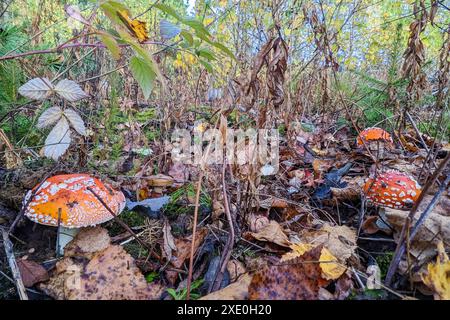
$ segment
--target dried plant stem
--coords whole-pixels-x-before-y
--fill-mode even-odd
[[[406,239],[407,231],[410,227],[418,208],[423,200],[428,191],[442,172],[444,171],[450,161],[450,154],[449,152],[436,170],[433,175],[428,181],[424,187],[418,199],[413,207],[410,212],[403,226],[395,252],[387,273],[385,281],[386,285],[390,285],[403,255],[405,250],[405,243]],[[430,214],[426,211],[431,211],[435,204],[431,201],[424,213]],[[413,235],[411,234],[410,242],[413,238]],[[440,187],[445,189],[444,184]],[[421,223],[423,223],[424,217]],[[439,199],[437,197],[436,201]],[[417,232],[417,228],[415,227],[415,228]],[[418,222],[421,220],[420,218]]]
[[[194,216],[193,227],[191,245],[190,252],[189,267],[187,283],[187,289],[186,300],[190,300],[191,283],[192,279],[193,265],[195,246],[195,240],[197,227],[198,215],[199,203],[201,188],[201,186],[203,178],[203,171],[201,171],[197,184],[195,203]]]
[[[26,289],[23,283],[17,263],[14,254],[13,250],[13,246],[9,238],[8,232],[3,228],[1,228],[3,243],[6,255],[11,271],[15,285],[16,285],[17,291],[21,300],[28,300],[28,297],[26,293]]]
[[[220,269],[217,270],[215,278],[212,284],[212,287],[210,291],[215,291],[219,289],[222,282],[223,276],[224,273],[231,255],[235,238],[234,226],[232,216],[230,211],[227,191],[225,179],[226,173],[226,163],[224,158],[222,173],[222,185],[224,205],[226,215],[230,230],[229,236],[228,236],[226,245],[223,252],[219,265]]]

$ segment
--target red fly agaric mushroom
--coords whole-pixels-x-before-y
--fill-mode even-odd
[[[26,205],[24,212],[29,219],[40,224],[52,226],[60,226],[58,249],[59,253],[69,241],[74,237],[78,230],[78,228],[97,225],[110,220],[114,217],[97,198],[97,194],[117,216],[125,206],[125,198],[122,192],[114,190],[110,185],[103,183],[98,179],[85,174],[69,174],[50,177],[41,184],[28,192],[24,200],[24,205]],[[95,193],[91,192],[88,188],[91,188]]]
[[[382,142],[386,144],[390,147],[393,146],[393,141],[391,136],[389,133],[382,129],[377,127],[370,127],[360,132],[357,139],[357,146],[360,147],[364,146],[364,142],[370,144],[373,142]]]
[[[374,204],[383,207],[388,207],[398,209],[410,209],[418,198],[421,192],[421,188],[415,179],[404,173],[394,170],[390,170],[379,174],[376,177],[367,179],[363,188],[365,194],[367,199]]]

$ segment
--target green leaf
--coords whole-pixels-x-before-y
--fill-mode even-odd
[[[153,66],[148,64],[147,61],[140,57],[135,56],[130,59],[129,67],[132,73],[135,78],[139,84],[143,92],[145,99],[148,99],[151,93],[153,86],[154,79],[156,78],[156,74],[154,70],[153,71]]]
[[[207,29],[205,27],[202,22],[199,21],[195,19],[189,18],[182,20],[182,23],[189,26],[195,30],[196,32],[207,36],[210,37],[211,35]]]
[[[180,298],[177,292],[172,288],[167,288],[167,292],[176,300],[180,300]]]
[[[119,2],[115,1],[109,1],[102,3],[100,6],[103,11],[108,18],[114,23],[119,25],[123,25],[123,23],[117,14],[117,11],[120,10],[127,11],[128,13],[130,12],[128,8],[126,6]]]
[[[208,49],[204,48],[200,48],[196,50],[196,54],[200,57],[206,58],[209,61],[216,60],[216,59],[213,52]]]
[[[120,54],[121,52],[117,42],[113,36],[107,33],[101,33],[100,36],[100,38],[103,43],[108,49],[115,60],[119,60],[120,58]]]
[[[151,272],[145,276],[147,282],[150,283],[154,281],[155,279],[159,277],[159,274],[158,273],[153,271],[154,272]]]
[[[230,57],[234,60],[236,60],[235,56],[234,55],[231,51],[230,49],[229,49],[224,45],[218,42],[213,42],[212,45],[220,50]]]
[[[194,40],[192,34],[185,30],[182,30],[180,34],[186,42],[188,42],[190,46],[192,46],[194,42]]]
[[[199,61],[205,68],[208,72],[213,73],[214,70],[213,69],[212,65],[208,62],[204,60],[200,59],[199,60]]]
[[[156,8],[171,16],[180,21],[183,21],[183,18],[171,7],[165,4],[161,3],[157,3],[153,6]]]

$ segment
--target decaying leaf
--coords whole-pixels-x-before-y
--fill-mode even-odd
[[[251,283],[253,277],[248,273],[247,273],[239,277],[239,279],[235,282],[220,290],[211,293],[207,295],[199,299],[201,300],[244,300],[248,298],[249,287],[250,281]]]
[[[338,262],[338,260],[331,253],[328,249],[324,248],[323,247],[320,257],[320,266],[322,270],[322,277],[325,279],[330,280],[334,280],[339,278],[347,269],[345,266]]]
[[[252,232],[256,232],[256,233],[260,231],[271,222],[269,220],[265,215],[260,214],[250,213],[247,218],[247,222],[249,226],[250,231]]]
[[[168,221],[169,220],[165,220],[163,230],[163,252],[168,261],[170,261],[172,257],[172,251],[176,251],[177,249],[175,245],[173,236],[171,232],[171,227]]]
[[[353,201],[360,199],[362,190],[362,185],[363,187],[365,178],[361,177],[351,177],[347,176],[342,178],[342,182],[348,184],[343,188],[337,188],[331,187],[331,191],[332,193],[333,199],[340,201],[346,201],[344,200]]]
[[[272,220],[257,232],[255,233],[251,233],[251,236],[260,241],[264,241],[271,242],[284,247],[290,247],[291,244],[287,236],[283,231],[282,227],[276,222],[276,221]]]
[[[229,261],[227,265],[227,269],[230,276],[230,280],[231,282],[235,282],[240,276],[246,272],[246,269],[243,263],[238,260],[233,259]]]
[[[450,300],[450,261],[448,256],[445,251],[444,246],[442,241],[440,241],[437,246],[438,252],[438,256],[435,263],[429,263],[427,267],[427,273],[424,275],[422,275],[422,281],[430,288],[434,291],[434,300]]]
[[[320,288],[324,287],[330,282],[322,278],[322,271],[319,265],[319,261],[322,249],[321,245],[305,253],[300,257],[280,264],[266,267],[256,272],[249,286],[249,300],[314,300],[318,298]]]
[[[42,282],[48,280],[49,276],[47,270],[39,264],[30,260],[26,260],[20,259],[16,261],[25,287],[31,287],[37,283]]]
[[[296,243],[289,246],[292,250],[283,255],[280,260],[281,262],[285,262],[301,256],[302,255],[313,248],[314,246],[310,244],[304,243]]]
[[[322,271],[322,277],[327,280],[334,280],[339,278],[347,269],[344,265],[339,262],[331,253],[327,248],[323,247],[320,256],[319,260],[320,264],[319,264]],[[286,262],[296,258],[300,257],[307,252],[313,249],[315,247],[311,244],[298,243],[291,245],[292,251],[285,254],[281,257],[280,262]]]
[[[174,267],[179,268],[182,266],[185,260],[189,258],[191,245],[191,236],[182,239],[176,238],[175,240],[176,252],[173,256],[171,263]],[[197,229],[194,247],[196,251],[205,238],[208,232],[206,228]]]
[[[308,243],[316,246],[322,244],[330,251],[332,255],[336,257],[341,263],[345,263],[354,253],[357,247],[356,244],[356,231],[346,226],[333,226],[327,223],[326,222],[321,229],[313,231],[307,231],[300,236],[302,242]]]

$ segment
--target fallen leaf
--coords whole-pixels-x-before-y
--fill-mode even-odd
[[[314,300],[318,299],[319,293],[319,289],[326,286],[329,282],[321,277],[322,271],[318,263],[322,250],[322,246],[318,246],[304,254],[300,257],[281,264],[266,267],[256,272],[252,279],[248,289],[250,300]]]
[[[280,261],[283,262],[291,260],[295,258],[299,257],[313,248],[314,248],[314,246],[310,244],[302,243],[295,243],[289,247],[293,250],[289,252],[288,252],[282,256]]]
[[[333,256],[329,250],[323,247],[319,258],[320,264],[319,264],[322,271],[322,277],[327,280],[333,280],[337,279],[345,272],[347,268],[343,265]],[[311,244],[297,243],[290,246],[292,251],[285,254],[281,257],[280,261],[285,262],[300,257],[307,252],[313,249],[315,247]]]
[[[278,245],[286,247],[290,247],[291,244],[287,236],[283,231],[282,227],[281,227],[276,221],[272,220],[258,232],[254,233],[250,233],[252,237],[260,241],[265,241],[274,243]]]
[[[25,287],[31,287],[37,283],[47,281],[49,277],[47,270],[42,266],[34,261],[20,259],[16,261]]]
[[[247,218],[247,222],[249,226],[250,231],[253,232],[258,232],[260,231],[271,222],[269,220],[265,215],[260,214],[250,213]]]
[[[164,255],[167,259],[167,261],[171,261],[172,255],[172,251],[176,251],[177,250],[172,233],[171,232],[171,227],[167,219],[164,221],[163,232],[163,247],[162,247]]]
[[[422,275],[422,281],[430,288],[434,291],[434,300],[450,300],[450,261],[448,256],[445,251],[444,246],[442,241],[439,241],[437,248],[438,252],[438,256],[435,263],[429,263],[427,267],[427,273],[424,275]]]
[[[327,223],[322,226],[320,230],[308,231],[300,235],[301,242],[312,244],[315,246],[322,244],[330,251],[332,255],[336,257],[341,263],[345,263],[354,253],[357,247],[356,244],[356,231],[346,226],[333,226]]]
[[[174,182],[183,183],[188,180],[189,176],[189,172],[187,166],[180,162],[176,162],[178,163],[173,164],[169,170],[167,174],[176,181]]]
[[[157,175],[145,177],[144,178],[149,186],[154,187],[168,187],[173,185],[174,181],[175,180],[171,177],[166,175],[160,174]]]
[[[324,247],[322,250],[319,261],[320,261],[320,266],[322,270],[322,277],[325,279],[329,280],[333,280],[337,279],[342,276],[342,275],[347,269],[345,266],[338,262],[338,260],[331,253],[328,249]]]
[[[343,188],[339,188],[331,187],[331,191],[332,193],[333,199],[340,201],[348,200],[349,201],[354,201],[360,199],[362,191],[362,187],[364,183],[365,178],[357,176],[355,177],[344,176],[341,181],[347,185]]]
[[[231,282],[235,282],[240,276],[246,272],[246,269],[243,263],[237,260],[233,259],[227,263],[227,269],[230,275],[230,280]]]
[[[191,243],[192,236],[180,239],[178,237],[174,240],[176,248],[176,253],[174,253],[171,263],[175,268],[181,268],[186,259],[188,259],[190,255]],[[194,250],[194,254],[198,248],[205,238],[208,232],[207,228],[201,228],[197,229],[197,233],[195,239]]]
[[[199,299],[200,300],[244,300],[248,298],[249,285],[252,280],[252,276],[248,273],[241,275],[237,281],[220,290],[211,293]]]

